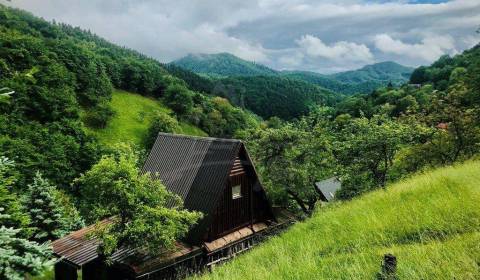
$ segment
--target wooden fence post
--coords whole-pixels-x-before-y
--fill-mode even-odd
[[[397,274],[397,258],[392,254],[385,254],[383,260],[382,266],[381,268],[381,272],[377,274],[377,279],[380,280],[396,280],[398,279]]]

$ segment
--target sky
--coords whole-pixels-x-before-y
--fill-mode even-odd
[[[480,42],[480,34],[476,33],[480,25],[480,0],[430,1],[412,0],[384,1],[347,0],[327,1],[301,0],[107,0],[0,0],[1,3],[27,10],[48,20],[53,19],[89,30],[117,44],[134,49],[164,62],[169,62],[189,54],[229,52],[244,59],[261,63],[278,70],[306,70],[324,73],[331,73],[360,68],[365,65],[385,61],[392,61],[409,66],[429,65],[443,54],[454,55]]]

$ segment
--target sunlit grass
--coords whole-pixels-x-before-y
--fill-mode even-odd
[[[349,202],[336,203],[318,210],[312,218],[296,225],[280,236],[274,238],[231,262],[217,268],[210,274],[204,275],[201,279],[373,279],[379,270],[383,254],[392,253],[398,257],[398,279],[480,279],[480,162],[471,162],[463,165],[439,169],[392,185],[385,191],[379,190]]]
[[[109,145],[121,142],[134,143],[132,144],[141,145],[153,118],[156,112],[171,113],[171,110],[159,101],[152,98],[148,98],[140,95],[118,90],[115,90],[112,97],[111,105],[116,115],[110,120],[106,128],[102,129],[89,129],[93,134],[97,136],[101,143]],[[206,133],[191,124],[181,122],[179,131],[175,133],[201,136],[206,136]]]

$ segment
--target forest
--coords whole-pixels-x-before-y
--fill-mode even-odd
[[[376,189],[385,189],[389,183],[429,169],[477,158],[480,150],[480,45],[453,57],[445,56],[429,66],[422,66],[413,71],[409,82],[383,85],[367,93],[359,92],[347,96],[301,80],[266,75],[221,78],[219,82],[173,65],[166,65],[133,50],[115,45],[88,31],[61,23],[48,22],[29,13],[0,5],[0,245],[0,279],[22,279],[26,275],[39,275],[51,269],[54,259],[49,242],[85,225],[98,223],[106,218],[115,217],[110,226],[104,227],[94,235],[102,241],[101,254],[107,259],[121,246],[139,246],[149,239],[148,250],[154,252],[160,248],[171,247],[176,239],[182,238],[203,214],[184,209],[179,198],[166,190],[162,183],[140,172],[140,167],[158,132],[175,132],[180,121],[196,127],[213,137],[238,138],[245,142],[257,167],[272,204],[287,208],[300,216],[309,217],[318,205],[319,197],[313,186],[314,182],[334,176],[341,178],[343,184],[337,198],[347,201]],[[116,113],[111,106],[112,92],[116,89],[135,93],[163,102],[172,112],[157,114],[140,146],[127,143],[107,145],[90,132],[90,128],[101,129],[106,127]],[[174,201],[174,207],[167,207],[167,201]]]

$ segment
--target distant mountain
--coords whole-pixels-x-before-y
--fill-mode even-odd
[[[244,60],[228,53],[221,53],[217,54],[191,54],[178,60],[172,62],[171,64],[181,67],[199,74],[207,75],[213,77],[242,76],[274,75],[277,75],[276,71],[260,64]]]
[[[365,66],[363,68],[356,70],[343,72],[331,75],[329,76],[336,80],[345,83],[361,83],[374,81],[377,82],[391,82],[395,84],[402,83],[408,81],[414,69],[414,68],[404,66],[394,62],[388,61]]]
[[[407,67],[394,62],[388,62],[383,62],[365,66],[361,69],[337,73],[329,75],[325,75],[313,72],[303,71],[283,71],[283,75],[291,78],[300,79],[315,84],[333,91],[348,94],[371,92],[377,88],[388,85],[390,82],[394,85],[399,85],[408,81],[414,69],[414,68]]]
[[[241,59],[231,54],[225,53],[218,54],[192,54],[178,60],[172,62],[171,64],[191,71],[206,76],[214,78],[264,76],[279,76],[299,80],[310,83],[335,92],[347,94],[362,93],[368,93],[380,87],[385,86],[391,82],[394,85],[399,85],[408,81],[414,69],[391,61],[378,63],[365,66],[360,69],[327,75],[308,71],[277,71],[263,65]]]

